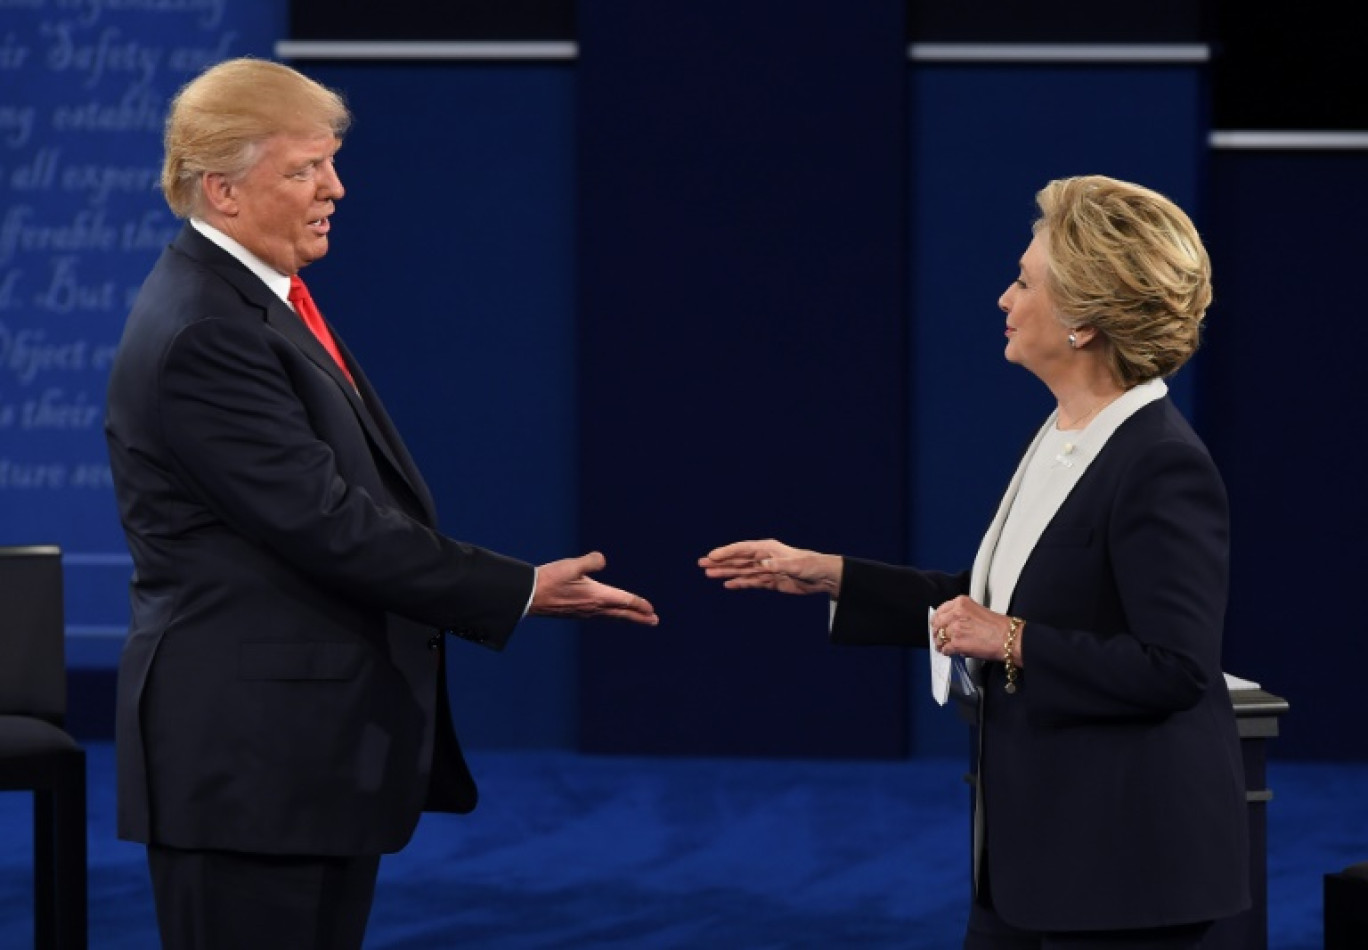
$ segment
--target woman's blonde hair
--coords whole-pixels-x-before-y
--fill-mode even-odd
[[[1045,236],[1050,264],[1048,278],[1061,322],[1069,328],[1093,326],[1110,342],[1111,371],[1123,388],[1176,372],[1198,349],[1202,323],[1212,299],[1210,262],[1198,232],[1187,214],[1169,199],[1153,190],[1096,174],[1052,181],[1035,196],[1040,212],[1033,231]]]
[[[202,193],[199,184],[204,174],[220,173],[235,181],[243,176],[259,157],[262,144],[277,133],[312,135],[323,131],[341,138],[351,123],[351,114],[340,95],[286,66],[268,61],[246,57],[220,62],[185,85],[172,100],[165,127],[161,188],[171,210],[182,219],[201,212]]]

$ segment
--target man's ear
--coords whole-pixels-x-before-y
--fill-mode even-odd
[[[235,216],[238,212],[238,204],[236,187],[222,172],[204,173],[201,178],[200,186],[207,206],[226,216]]]

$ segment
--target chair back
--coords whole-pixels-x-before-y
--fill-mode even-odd
[[[60,547],[52,545],[0,546],[0,714],[35,716],[62,727],[66,712],[67,695],[63,579]]]

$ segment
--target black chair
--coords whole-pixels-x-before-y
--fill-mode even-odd
[[[1346,867],[1343,871],[1325,875],[1323,883],[1324,950],[1361,950],[1368,945],[1368,861]]]
[[[67,700],[61,548],[54,546],[0,546],[0,791],[32,790],[34,803],[34,939],[38,950],[84,950],[87,946],[87,835],[85,750],[63,729]]]

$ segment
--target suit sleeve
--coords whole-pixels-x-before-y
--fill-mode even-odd
[[[383,499],[379,478],[350,478],[341,470],[337,450],[319,437],[308,406],[300,399],[262,323],[206,318],[183,329],[166,349],[156,381],[162,434],[182,477],[219,520],[296,569],[343,596],[449,629],[498,631],[491,645],[500,646],[521,616],[533,582],[533,566],[441,535]],[[357,420],[353,451],[360,454],[368,444]]]
[[[927,647],[926,619],[928,607],[934,607],[968,590],[968,573],[954,575],[854,558],[844,558],[842,588],[833,620],[831,638],[833,643],[852,645],[887,645]]]

